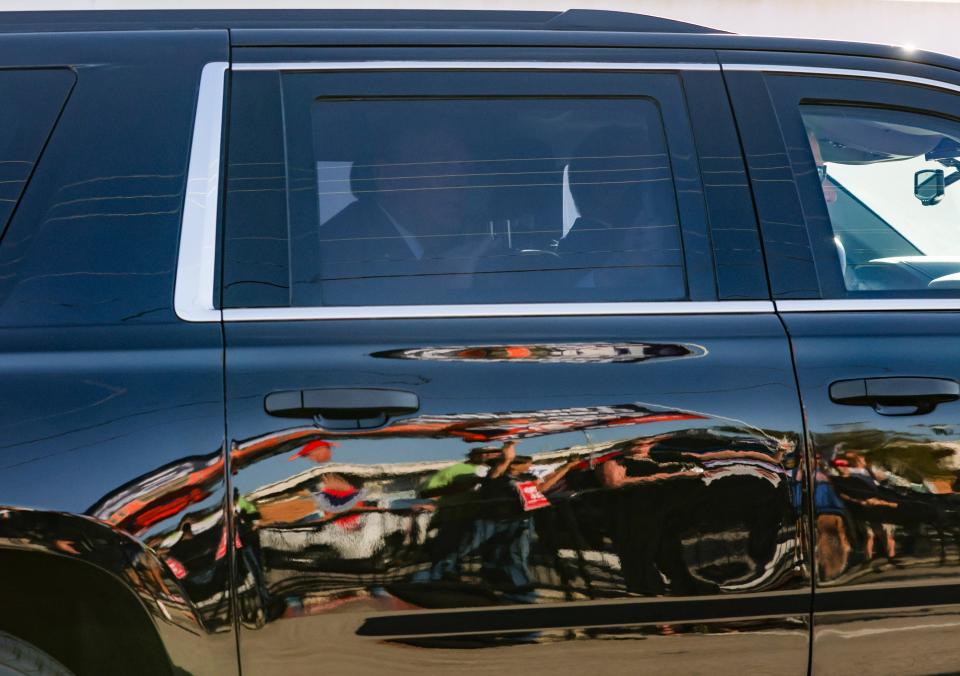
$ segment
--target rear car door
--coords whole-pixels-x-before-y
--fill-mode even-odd
[[[960,668],[956,647],[960,634],[960,504],[958,500],[960,359],[957,279],[960,275],[960,195],[954,185],[960,164],[960,78],[956,72],[928,66],[860,58],[730,54],[722,57],[757,199],[776,304],[791,337],[812,458],[816,562],[813,670],[832,674],[855,666],[871,673],[947,673]]]
[[[710,55],[663,51],[574,52],[575,62],[530,49],[465,54],[413,49],[403,62],[296,52],[299,61],[238,50],[232,69],[227,149],[222,294],[226,355],[227,421],[236,530],[236,582],[241,615],[240,657],[244,673],[302,672],[322,664],[364,672],[453,669],[472,674],[521,665],[527,673],[550,673],[574,665],[616,674],[642,665],[679,670],[727,668],[802,674],[807,669],[809,582],[804,519],[800,412],[787,340],[769,300],[741,157],[718,67]]]

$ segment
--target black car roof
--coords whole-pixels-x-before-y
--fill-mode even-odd
[[[615,11],[573,9],[560,12],[551,11],[294,9],[290,10],[96,10],[0,12],[0,33],[23,33],[231,29],[234,47],[313,45],[373,45],[556,46],[649,47],[794,52],[865,56],[915,62],[960,70],[960,59],[921,50],[908,51],[896,46],[829,40],[736,35],[708,27],[654,16]]]
[[[369,28],[422,29],[546,30],[588,30],[669,33],[723,33],[715,29],[659,17],[623,12],[598,10],[536,11],[434,10],[376,10],[325,9],[321,10],[128,10],[18,11],[0,13],[0,32],[27,32],[113,30],[158,30],[204,28],[250,29],[255,28]]]

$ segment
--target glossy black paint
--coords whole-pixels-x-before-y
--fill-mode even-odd
[[[682,76],[697,148],[705,198],[709,210],[710,232],[717,285],[717,297],[722,300],[752,300],[769,298],[769,292],[763,256],[747,173],[732,113],[722,81],[711,74],[688,72]]]
[[[7,103],[0,114],[0,129],[4,130],[0,138],[0,172],[2,176],[0,204],[0,239],[25,187],[31,178],[39,157],[67,98],[76,80],[74,73],[65,68],[39,70],[9,70],[0,74],[0,95]]]
[[[608,30],[680,34],[707,34],[724,32],[697,25],[663,18],[624,12],[573,9],[561,12],[536,11],[408,10],[280,10],[101,11],[97,12],[51,11],[40,14],[32,12],[9,12],[6,18],[9,29],[28,30],[89,30],[223,28],[257,27],[261,28],[320,27],[410,28],[508,30],[544,30],[571,31]]]
[[[873,314],[786,315],[784,319],[794,346],[802,397],[808,412],[808,433],[816,463],[816,482],[821,498],[815,505],[817,516],[820,584],[825,587],[873,584],[958,585],[945,596],[960,594],[960,503],[956,499],[956,469],[953,465],[953,448],[957,441],[956,422],[960,406],[956,401],[941,402],[932,410],[903,415],[886,415],[870,406],[846,406],[830,400],[829,388],[832,378],[854,379],[875,376],[917,376],[958,379],[958,354],[951,336],[960,328],[953,313],[899,313]],[[871,349],[849,359],[857,344],[870,340]]]
[[[940,404],[932,413],[894,417],[881,415],[868,408],[839,406],[829,402],[820,374],[830,369],[850,375],[881,372],[958,374],[948,332],[956,331],[956,316],[898,313],[892,317],[858,320],[862,333],[851,331],[852,317],[840,315],[827,318],[798,316],[788,318],[798,361],[802,395],[810,416],[810,446],[815,455],[815,513],[817,576],[813,654],[813,669],[829,672],[848,664],[853,656],[872,673],[938,674],[956,671],[957,604],[960,599],[960,549],[955,457],[957,403]],[[868,340],[876,347],[856,361],[823,358]],[[902,349],[911,351],[937,343],[937,359],[902,361]]]
[[[686,623],[765,617],[761,622],[723,631],[762,633],[785,622],[795,640],[778,653],[779,667],[801,673],[806,669],[806,615],[810,610],[808,563],[800,502],[803,492],[799,410],[785,336],[775,316],[511,319],[261,323],[227,324],[228,420],[234,480],[241,504],[238,570],[243,628],[240,643],[243,669],[254,674],[306,668],[324,655],[362,654],[372,670],[402,659],[410,670],[428,669],[435,657],[394,654],[414,636],[419,647],[450,648],[440,637],[455,634],[468,643],[476,632],[488,632],[487,656],[475,656],[465,670],[484,669],[513,644],[535,645],[548,662],[565,651],[552,630],[567,629],[568,641],[603,640],[606,626],[617,635],[631,626],[652,623],[682,646],[693,637],[679,628]],[[457,508],[426,490],[432,475],[461,461],[474,446],[511,442],[546,473],[563,467],[564,480],[544,490],[549,504],[526,513],[488,492],[461,492]],[[328,429],[305,422],[293,425],[263,411],[263,393],[311,387],[388,387],[417,393],[421,410],[371,430]],[[739,656],[722,652],[717,668],[737,669]],[[624,481],[617,468],[647,476]],[[691,642],[689,664],[704,658]],[[745,343],[753,356],[748,367],[741,362]]]
[[[829,673],[855,649],[875,673],[956,671],[957,559],[955,494],[934,480],[878,489],[882,505],[845,492],[843,525],[820,523],[804,490],[803,427],[787,336],[776,315],[229,324],[225,357],[220,325],[183,323],[173,312],[171,296],[198,72],[209,61],[342,60],[365,58],[528,59],[547,51],[554,60],[714,61],[718,48],[731,60],[884,70],[960,83],[954,58],[878,46],[642,31],[617,22],[541,29],[554,13],[403,16],[321,13],[97,13],[3,13],[0,67],[61,70],[75,79],[33,173],[24,177],[0,251],[0,527],[0,629],[26,636],[82,673],[236,673],[236,637],[248,672],[389,669],[400,672],[492,670],[552,674],[573,668],[620,674],[629,669],[805,673],[814,610],[813,669]],[[777,298],[816,298],[828,287],[818,275],[804,217],[811,195],[808,158],[785,149],[763,75],[726,73],[741,138],[736,139],[720,79],[712,73],[685,73],[681,77],[694,137],[687,170],[704,215],[697,217],[700,299],[755,299],[768,297],[747,172],[759,212],[772,288]],[[897,376],[958,378],[954,314],[857,315],[783,315],[793,345],[818,485],[843,485],[843,463],[893,470],[909,455],[940,472],[956,443],[957,402],[942,403],[928,416],[896,418],[828,401],[835,380]],[[511,439],[543,465],[574,458],[565,478],[524,526],[493,525],[512,544],[529,541],[528,587],[484,578],[483,553],[467,550],[454,580],[414,580],[433,567],[439,510],[417,481],[462,459],[471,442],[500,444]],[[389,387],[418,394],[422,411],[370,430],[347,432],[269,416],[262,406],[268,392],[323,387]],[[370,490],[348,507],[315,519],[324,476],[335,470]],[[602,478],[628,455],[657,468],[650,483],[616,487]],[[622,558],[673,576],[625,575],[612,564]],[[682,491],[650,513],[659,484]],[[387,483],[410,494],[387,500]],[[225,457],[224,404],[231,452]]]
[[[957,500],[956,422],[960,407],[952,398],[960,362],[955,336],[959,327],[956,312],[914,312],[903,311],[781,313],[790,338],[805,417],[813,488],[812,515],[816,566],[813,667],[829,672],[847,668],[854,660],[869,671],[925,674],[956,670],[958,661],[941,650],[942,643],[957,643],[957,626],[944,619],[960,596],[960,504]],[[867,79],[852,81],[820,76],[726,72],[758,207],[773,291],[776,298],[949,297],[935,292],[847,292],[842,281],[824,198],[799,113],[800,101],[834,102],[910,109],[937,115],[960,115],[960,104],[953,93]],[[738,53],[720,56],[722,61],[798,64],[885,71],[958,83],[956,73],[904,64],[894,67],[868,59],[834,59]],[[876,639],[878,635],[908,636],[913,661],[906,665]],[[878,607],[904,609],[885,614]],[[940,621],[920,619],[936,613]]]
[[[109,672],[112,652],[166,674],[175,668],[226,673],[236,668],[226,546],[218,557],[218,543],[226,537],[223,449],[222,347],[219,326],[180,322],[171,306],[180,219],[200,68],[208,61],[227,59],[226,32],[0,36],[0,63],[6,68],[63,68],[75,83],[18,204],[0,247],[3,276],[0,297],[0,409],[0,569],[12,549],[45,552],[63,562],[48,573],[21,579],[6,598],[16,598],[17,612],[0,612],[0,628],[15,634],[46,617],[52,631],[38,644],[59,646],[71,629],[55,620],[63,587],[77,586],[78,597],[88,599],[71,623],[108,629],[111,639],[84,643],[82,632],[64,649],[84,661],[66,661],[77,674]],[[87,566],[98,568],[120,596],[132,599],[123,613],[139,612],[141,620],[121,613],[121,608],[92,603],[86,595]],[[185,543],[185,531],[193,530],[193,544]]]

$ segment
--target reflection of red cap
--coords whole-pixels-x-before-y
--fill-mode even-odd
[[[322,440],[316,440],[306,444],[298,451],[289,457],[287,461],[291,461],[297,458],[308,455],[312,452],[321,449],[326,450],[326,459],[319,462],[327,462],[330,458],[330,450],[334,447],[340,446],[335,442],[330,442]]]
[[[521,346],[507,346],[506,351],[508,358],[517,359],[527,358],[531,356],[531,352],[529,348]]]

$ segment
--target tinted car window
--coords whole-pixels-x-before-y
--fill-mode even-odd
[[[282,163],[283,153],[259,140],[240,140],[246,122],[236,121],[231,139],[224,288],[225,306],[330,306],[593,301],[673,300],[686,297],[675,189],[661,117],[655,101],[643,98],[492,98],[314,99],[310,113],[311,129],[286,129],[285,144],[310,145],[314,162],[306,172]],[[249,101],[246,108],[235,107],[234,118],[248,115],[274,134],[282,133],[280,104]],[[316,199],[302,199],[308,190]]]
[[[91,63],[113,64],[115,59],[142,59],[133,67],[105,65],[80,69],[74,86],[11,221],[0,250],[0,326],[88,326],[118,322],[162,324],[177,320],[172,303],[181,220],[200,65],[211,56],[201,47],[196,51],[183,47],[204,41],[200,32],[175,44],[163,36],[104,36],[95,42],[106,60],[91,59]],[[73,72],[64,70],[64,79],[73,82]],[[64,94],[65,90],[52,88],[48,95]]]
[[[960,189],[953,183],[960,178],[960,124],[946,119],[897,110],[841,106],[809,105],[800,108],[832,226],[839,264],[847,291],[940,291],[960,288]]]
[[[0,233],[3,232],[10,217],[34,168],[36,161],[60,111],[66,96],[74,81],[73,72],[66,70],[31,70],[27,71],[0,71],[0,153]]]

